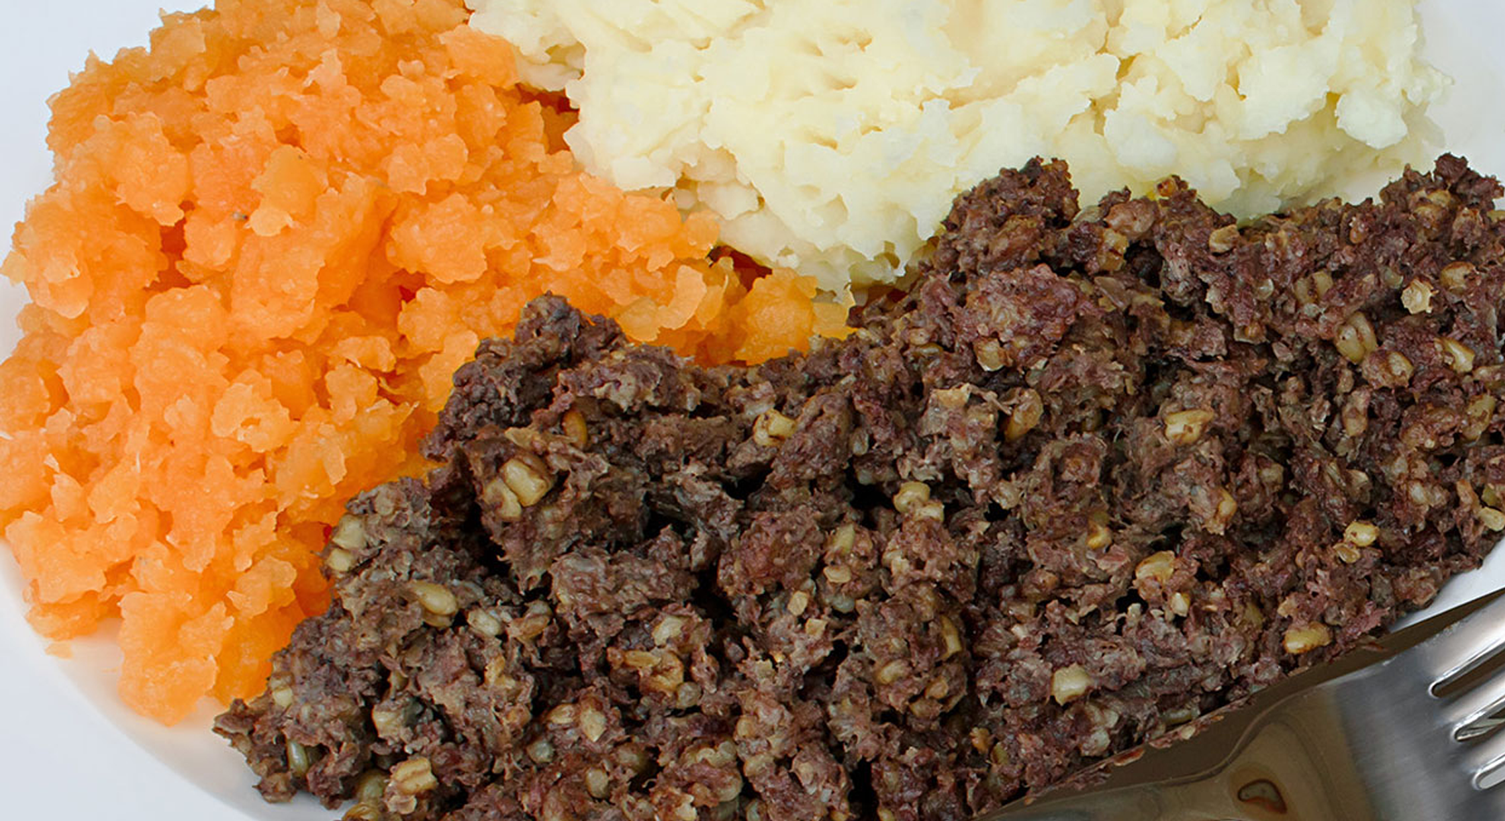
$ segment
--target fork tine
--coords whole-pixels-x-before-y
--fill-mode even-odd
[[[1471,785],[1477,790],[1492,790],[1498,788],[1505,780],[1505,755],[1501,755],[1492,760],[1479,769],[1471,780]]]
[[[1505,736],[1497,734],[1485,740],[1465,745],[1461,751],[1461,763],[1474,786],[1480,788],[1479,781],[1493,774],[1492,783],[1498,783],[1502,776],[1497,771],[1505,766]]]
[[[1493,599],[1406,653],[1417,663],[1421,664],[1432,680],[1432,691],[1457,680],[1486,661],[1505,646],[1505,594],[1505,589],[1492,593]]]
[[[1450,730],[1454,738],[1464,738],[1474,735],[1463,731],[1475,723],[1489,718],[1505,707],[1505,673],[1481,682],[1468,691],[1445,700],[1443,712],[1448,721]]]
[[[1466,741],[1486,735],[1492,732],[1500,726],[1505,724],[1505,716],[1500,715],[1502,711],[1498,709],[1491,709],[1484,715],[1461,723],[1454,733],[1455,741]]]

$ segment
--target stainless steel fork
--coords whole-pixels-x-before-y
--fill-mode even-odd
[[[1505,590],[1497,592],[1393,634],[1372,647],[1357,650],[1329,667],[1297,676],[1252,697],[1246,705],[1214,715],[1195,737],[1159,748],[1153,743],[1100,766],[1106,780],[1094,788],[1073,793],[1057,792],[1009,805],[984,821],[1505,821],[1505,775],[1505,732],[1494,732],[1505,719],[1505,668],[1494,675],[1495,656],[1505,647]]]

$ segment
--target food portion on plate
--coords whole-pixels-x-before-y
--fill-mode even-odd
[[[762,358],[806,345],[812,333],[842,333],[846,308],[813,302],[814,281],[787,271],[752,280],[747,265],[716,249],[717,223],[707,214],[684,215],[657,196],[627,194],[581,171],[557,139],[572,117],[556,100],[519,85],[506,43],[470,29],[460,2],[258,0],[166,17],[150,48],[91,63],[53,102],[57,183],[32,203],[3,269],[33,296],[20,319],[26,335],[0,369],[0,526],[28,583],[31,624],[58,641],[89,633],[105,618],[121,618],[121,695],[133,709],[168,723],[184,717],[207,694],[223,702],[260,691],[270,656],[302,618],[320,612],[328,602],[316,555],[350,495],[398,475],[423,470],[415,446],[448,396],[452,373],[485,337],[510,331],[523,304],[546,291],[617,320],[629,335],[711,361]]]
[[[120,695],[134,711],[172,724],[207,699],[233,706],[216,725],[250,761],[268,798],[356,799],[351,818],[958,818],[999,803],[1338,653],[1433,598],[1445,578],[1475,565],[1505,527],[1499,327],[1505,241],[1492,178],[1436,156],[1424,110],[1446,83],[1420,59],[1411,3],[949,3],[563,2],[427,0],[243,0],[164,18],[149,47],[90,62],[52,102],[57,182],[31,204],[2,270],[31,291],[20,343],[0,367],[0,529],[20,565],[33,627],[61,642],[119,619]],[[1392,175],[1382,197],[1356,206],[1327,200],[1364,171]]]
[[[331,609],[301,626],[275,660],[267,693],[224,714],[216,726],[247,757],[270,800],[308,789],[332,807],[356,797],[352,818],[531,818],[968,819],[1344,652],[1431,599],[1449,576],[1476,566],[1505,526],[1498,310],[1505,281],[1505,225],[1491,212],[1502,187],[1446,156],[1429,176],[1410,171],[1370,204],[1325,203],[1239,224],[1172,180],[1147,199],[1114,194],[1082,212],[1062,162],[1004,173],[959,198],[911,294],[867,306],[850,338],[758,366],[704,367],[625,339],[617,325],[549,297],[530,304],[513,340],[487,342],[464,368],[424,452],[441,467],[358,496],[323,555],[336,587]]]
[[[1409,0],[1250,3],[1245,0],[945,0],[939,3],[898,0],[615,0],[470,0],[474,26],[512,41],[525,82],[567,94],[580,117],[564,138],[588,170],[627,189],[672,189],[680,202],[704,207],[722,216],[726,241],[764,263],[796,267],[832,291],[895,280],[959,194],[1005,167],[1018,167],[1036,155],[1066,159],[1087,202],[1126,186],[1141,194],[1172,173],[1188,181],[1213,206],[1246,217],[1352,190],[1347,180],[1357,173],[1375,174],[1366,196],[1408,164],[1430,164],[1424,109],[1444,87],[1443,78],[1421,61],[1416,11]]]

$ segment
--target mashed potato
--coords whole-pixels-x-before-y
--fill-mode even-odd
[[[1444,78],[1418,61],[1418,22],[1408,0],[625,0],[471,0],[474,26],[515,43],[527,82],[567,93],[581,114],[566,140],[587,169],[626,189],[671,189],[684,208],[707,207],[725,218],[725,241],[767,264],[795,267],[838,293],[853,283],[887,282],[945,216],[953,196],[1002,168],[1042,155],[1066,158],[1087,200],[1126,185],[1140,192],[1169,173],[1184,176],[1213,204],[1244,215],[1339,192],[1361,172],[1388,175],[1426,157],[1424,107],[1442,89]]]

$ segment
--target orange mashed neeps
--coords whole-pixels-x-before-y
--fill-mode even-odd
[[[453,371],[485,336],[507,333],[526,300],[552,290],[585,310],[618,317],[628,335],[710,361],[764,359],[804,345],[813,334],[840,335],[845,310],[812,302],[814,282],[783,272],[751,280],[727,258],[711,262],[718,226],[703,214],[683,218],[665,199],[624,193],[579,171],[559,139],[571,116],[518,85],[506,44],[468,29],[460,0],[220,0],[216,10],[166,16],[149,49],[123,51],[112,64],[94,59],[53,102],[57,183],[31,205],[3,271],[28,286],[34,302],[20,315],[25,337],[0,370],[0,524],[23,571],[34,628],[58,641],[82,635],[116,614],[121,618],[121,696],[135,710],[166,722],[180,720],[207,694],[222,701],[259,691],[271,656],[298,622],[327,605],[317,554],[349,495],[421,466],[413,448],[445,400]]]

